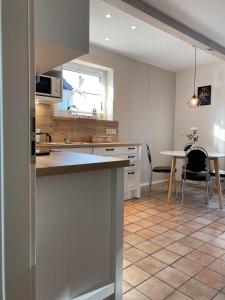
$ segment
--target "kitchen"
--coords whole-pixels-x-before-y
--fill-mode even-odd
[[[199,41],[185,41],[163,31],[141,15],[141,7],[132,7],[124,1],[96,0],[88,1],[68,1],[67,5],[55,0],[35,0],[35,38],[36,92],[34,105],[34,94],[35,86],[32,80],[34,73],[33,30],[26,30],[32,22],[32,1],[28,1],[29,17],[24,13],[23,31],[28,55],[14,62],[23,73],[30,69],[26,84],[18,77],[16,88],[4,97],[24,99],[16,112],[10,100],[4,107],[4,120],[14,119],[14,130],[3,133],[11,136],[4,144],[5,169],[17,165],[13,180],[8,176],[5,182],[5,192],[9,200],[4,207],[6,218],[13,218],[13,229],[6,221],[5,234],[7,241],[4,250],[7,255],[5,266],[7,298],[48,300],[63,299],[122,299],[122,264],[124,264],[123,299],[164,299],[170,296],[194,297],[186,287],[189,277],[182,274],[182,287],[165,278],[162,269],[156,274],[148,270],[142,259],[156,260],[157,264],[166,263],[165,270],[171,268],[169,261],[171,254],[179,261],[181,254],[174,254],[174,236],[185,240],[183,233],[178,234],[178,221],[184,221],[173,216],[173,212],[180,213],[180,201],[170,204],[166,202],[168,174],[154,174],[151,194],[148,188],[150,171],[145,146],[147,142],[150,146],[155,165],[170,165],[171,157],[161,154],[164,150],[182,149],[187,140],[186,134],[194,124],[200,128],[200,143],[209,150],[224,153],[222,104],[224,64],[218,57],[218,47],[213,51],[203,51]],[[193,71],[193,43],[198,49],[197,87],[212,84],[212,105],[192,110],[186,104],[192,93]],[[17,265],[14,259],[18,254],[29,275],[28,277],[14,271]],[[207,224],[204,232],[193,233],[198,241],[214,230]],[[204,220],[195,220],[194,207],[186,218],[194,217],[195,223],[210,222],[203,206]],[[218,289],[209,290],[210,283],[206,283],[211,299],[222,292]],[[5,45],[4,56],[12,54],[5,49],[15,50],[11,43]],[[20,139],[24,128],[30,137],[30,141]],[[16,156],[10,142],[13,138],[18,146]],[[211,120],[206,128],[201,124],[205,117]],[[150,247],[154,246],[153,257],[146,257]],[[161,239],[167,236],[171,244],[162,244]],[[11,216],[12,207],[17,207],[18,215]],[[23,39],[16,40],[21,53]],[[178,163],[176,178],[180,180],[180,167]],[[9,74],[14,75],[12,67],[6,64]],[[29,284],[18,286],[18,278]],[[176,231],[169,227],[173,222],[177,222]],[[16,33],[10,32],[12,38],[4,41],[13,41]],[[207,281],[198,275],[197,283]],[[18,20],[14,10],[11,20]],[[162,257],[161,251],[167,251],[166,258]],[[11,249],[27,249],[18,253]],[[8,91],[5,79],[3,92]],[[180,268],[172,265],[173,273]],[[217,197],[211,203],[218,206]],[[17,238],[9,233],[18,232]],[[163,296],[156,297],[161,289]],[[33,152],[28,151],[31,142]],[[124,236],[124,262],[122,253],[123,247]],[[26,175],[20,177],[21,169]],[[26,239],[21,238],[26,230]],[[30,110],[25,109],[29,101]],[[219,165],[223,169],[223,159]],[[14,189],[9,189],[13,181]],[[26,206],[26,210],[22,210],[22,204]],[[166,215],[171,221],[165,221]],[[9,281],[14,288],[9,288]],[[134,255],[140,256],[138,261]]]

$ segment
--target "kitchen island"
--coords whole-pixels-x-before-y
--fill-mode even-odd
[[[122,242],[123,220],[123,190],[124,172],[123,168],[129,166],[129,161],[123,159],[69,152],[54,152],[49,156],[37,157],[36,219],[36,300],[81,300],[122,299]]]

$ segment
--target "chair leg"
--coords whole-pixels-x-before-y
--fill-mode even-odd
[[[174,180],[173,178],[174,182],[174,187],[175,195],[176,201],[178,197],[177,196],[177,188],[176,177],[174,174]]]
[[[151,193],[152,187],[152,172],[150,173],[149,184],[149,195]]]
[[[181,193],[182,197],[181,202],[181,209],[183,209],[184,195],[184,183],[185,183],[184,179],[182,179],[181,184]]]
[[[209,212],[209,198],[210,188],[211,190],[210,185],[210,181],[207,181],[206,185],[207,185],[206,199],[207,209],[208,214]]]

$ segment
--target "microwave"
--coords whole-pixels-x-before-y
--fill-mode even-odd
[[[36,77],[36,96],[46,97],[57,98],[61,98],[62,96],[62,82],[61,78],[57,77],[49,76],[45,75],[41,75]]]

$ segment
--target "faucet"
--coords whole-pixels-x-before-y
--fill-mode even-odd
[[[70,144],[70,136],[64,133],[62,134],[64,139],[65,144]]]

